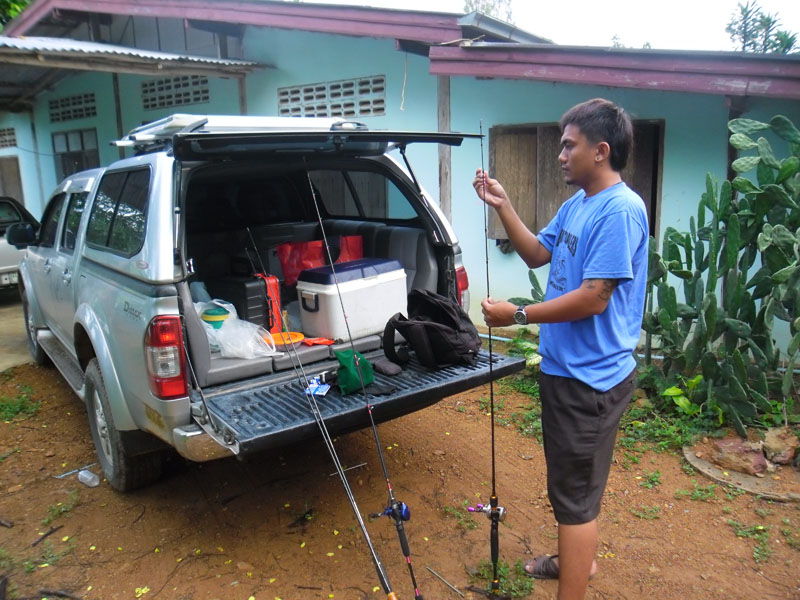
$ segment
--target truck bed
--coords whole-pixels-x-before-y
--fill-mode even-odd
[[[234,453],[246,454],[304,440],[318,438],[320,433],[307,397],[297,375],[291,370],[278,379],[270,376],[268,384],[244,388],[233,385],[221,386],[206,390],[206,401],[211,418],[218,428],[216,438],[225,440]],[[429,369],[419,363],[413,353],[400,374],[391,377],[375,372],[375,383],[397,388],[388,395],[367,395],[375,422],[380,423],[426,407],[445,397],[459,393],[523,369],[525,365],[525,359],[494,354],[491,375],[488,352],[481,351],[476,366],[451,366],[436,370]],[[343,397],[334,384],[327,394],[316,398],[320,413],[331,435],[335,435],[369,426],[369,416],[364,395],[360,391]],[[334,371],[338,364],[331,362],[323,365],[313,364],[314,370],[305,372],[310,377],[325,370]],[[369,361],[383,356],[382,350],[365,354]]]

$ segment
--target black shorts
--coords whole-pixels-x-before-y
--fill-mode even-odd
[[[547,469],[548,496],[558,524],[577,525],[592,521],[599,513],[613,455],[613,450],[621,416],[633,396],[635,370],[623,381],[606,392],[599,392],[579,380],[540,373],[539,382],[542,411],[544,447]]]

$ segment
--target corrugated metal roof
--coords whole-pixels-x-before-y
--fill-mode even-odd
[[[130,57],[165,62],[187,62],[219,66],[256,67],[260,65],[256,62],[233,59],[212,58],[185,54],[179,54],[146,50],[135,48],[61,38],[31,37],[14,37],[0,36],[0,48],[13,49],[28,53],[33,52],[61,55],[78,54],[92,57],[113,55],[120,57]]]

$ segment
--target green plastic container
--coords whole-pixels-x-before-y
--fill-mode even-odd
[[[220,329],[229,315],[229,311],[222,307],[216,307],[205,310],[202,314],[201,319],[209,324],[216,329]]]

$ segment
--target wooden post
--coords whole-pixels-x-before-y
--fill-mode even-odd
[[[446,218],[451,222],[451,191],[452,187],[451,174],[451,147],[440,143],[438,147],[439,165],[439,201],[440,207]],[[437,103],[438,131],[443,132],[449,132],[451,128],[450,93],[450,78],[446,76],[438,76]]]

